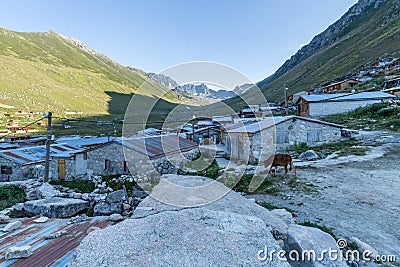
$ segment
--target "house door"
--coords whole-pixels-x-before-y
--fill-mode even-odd
[[[58,160],[58,179],[63,180],[65,179],[65,173],[66,175],[65,168],[65,160]]]

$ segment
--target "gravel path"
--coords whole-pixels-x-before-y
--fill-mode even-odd
[[[332,228],[336,236],[346,238],[354,236],[371,245],[381,254],[397,255],[397,261],[400,262],[400,159],[400,143],[389,143],[379,147],[372,147],[366,156],[352,156],[331,160],[321,160],[302,167],[297,162],[297,182],[301,184],[309,184],[309,191],[302,188],[282,186],[282,190],[278,196],[268,195],[248,195],[249,198],[254,198],[258,201],[267,202],[279,207],[291,208],[297,216],[295,221],[300,222],[309,221]]]

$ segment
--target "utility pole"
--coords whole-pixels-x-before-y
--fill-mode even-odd
[[[45,167],[44,182],[48,182],[49,176],[49,171],[50,157],[50,153],[51,135],[51,128],[52,116],[52,112],[49,112],[47,115],[47,121],[48,119],[47,125],[46,144],[46,150]]]
[[[287,93],[288,89],[285,83],[284,87],[284,91],[285,107],[285,116],[288,116],[288,102]]]

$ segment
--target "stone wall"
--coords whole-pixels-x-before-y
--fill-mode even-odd
[[[12,169],[12,174],[0,174],[0,181],[20,181],[30,179],[36,179],[44,176],[44,167],[40,164],[36,163],[28,165],[24,165],[20,164],[8,159],[0,157],[0,167],[3,166],[11,167]]]
[[[286,121],[275,126],[275,128],[270,128],[256,134],[251,137],[251,149],[250,158],[253,162],[265,157],[267,157],[276,151],[277,152],[284,152],[289,148],[296,144],[303,143],[307,143],[308,146],[313,146],[320,145],[324,143],[335,142],[341,140],[341,128],[330,126],[326,124],[312,122],[299,119],[294,119]],[[273,133],[275,129],[276,133]]]
[[[59,180],[58,169],[58,160],[64,160],[65,162],[65,180],[84,179],[88,178],[87,177],[87,167],[86,169],[87,161],[83,159],[83,154],[78,154],[74,159],[66,158],[59,158],[55,157],[50,160],[50,163],[49,178],[57,180],[58,178]],[[81,167],[78,173],[77,171],[77,161],[80,161],[79,164],[84,166],[84,170],[83,170],[81,165]]]
[[[184,161],[182,156],[189,160],[195,159],[199,152],[197,148],[187,152],[181,153],[183,154],[170,155],[166,157],[157,158],[150,161],[147,155],[143,154],[131,149],[125,148],[124,150],[121,144],[113,143],[92,150],[87,152],[88,162],[88,173],[92,175],[99,175],[124,174],[124,161],[127,161],[129,172],[135,176],[150,176],[156,174],[155,172],[162,174],[173,173],[177,173],[178,169],[176,166],[178,166]],[[110,160],[110,170],[108,171],[104,169],[106,159]]]
[[[331,102],[317,103],[309,103],[309,116],[312,117],[316,118],[332,114],[344,113],[355,109],[359,107],[363,107],[368,105],[370,104],[379,103],[383,102],[380,100],[365,100],[361,101],[355,101],[337,102],[329,101]]]

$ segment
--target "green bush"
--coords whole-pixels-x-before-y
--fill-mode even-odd
[[[72,181],[56,180],[51,180],[49,183],[53,185],[60,185],[65,187],[70,188],[78,192],[83,193],[88,193],[92,192],[95,188],[95,186],[93,182],[89,181],[80,181],[76,180]]]
[[[12,185],[13,186],[4,186],[0,187],[0,210],[11,207],[17,203],[24,202],[25,200],[25,194],[24,190]]]

